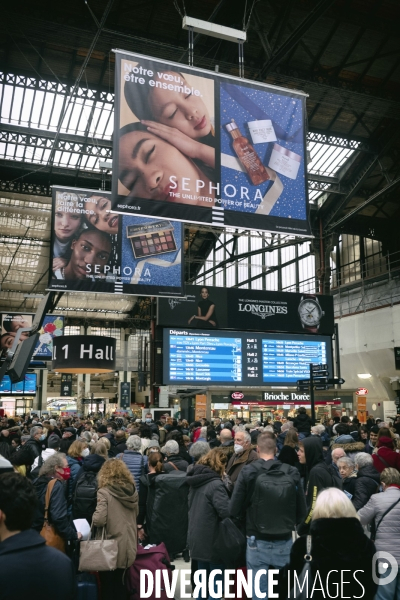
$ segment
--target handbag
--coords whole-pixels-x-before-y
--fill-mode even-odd
[[[45,498],[44,523],[40,534],[46,541],[46,545],[53,547],[64,553],[66,552],[65,547],[65,542],[63,538],[57,533],[53,525],[50,524],[48,518],[51,494],[56,483],[58,479],[52,479],[49,483],[47,487]]]
[[[291,590],[289,598],[295,600],[306,600],[310,597],[308,593],[308,582],[312,582],[312,578],[311,565],[312,557],[311,553],[312,545],[312,537],[309,535],[307,535],[306,544],[306,554],[304,555],[304,559],[305,563],[298,579],[299,585],[299,590],[295,585]]]
[[[246,548],[246,537],[242,532],[235,524],[231,518],[225,517],[219,524],[217,536],[213,546],[213,550],[221,559],[226,566],[233,567],[242,566],[245,564]]]
[[[105,526],[102,529],[102,534],[100,539],[89,539],[91,540],[81,542],[80,547],[79,571],[85,572],[98,571],[112,571],[117,568],[118,544],[116,539],[105,539]]]

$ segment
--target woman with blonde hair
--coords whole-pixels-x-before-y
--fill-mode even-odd
[[[223,481],[225,472],[226,456],[219,448],[214,448],[200,458],[193,468],[187,474],[187,482],[190,488],[189,495],[189,546],[192,559],[196,561],[198,569],[204,569],[209,573],[215,569],[219,569],[223,572],[225,568],[219,556],[213,550],[218,532],[218,526],[220,521],[229,516],[228,506],[229,502],[229,495]],[[215,577],[215,581],[222,580],[223,575]]]
[[[120,460],[109,460],[104,463],[98,474],[97,506],[93,516],[93,526],[100,528],[105,527],[105,537],[117,540],[118,548],[117,567],[115,571],[104,572],[100,573],[102,597],[117,600],[127,599],[123,580],[124,571],[132,565],[136,557],[137,541],[137,531],[136,520],[138,512],[138,497],[133,478],[125,464]]]
[[[337,488],[327,488],[318,494],[313,512],[309,535],[311,539],[311,575],[308,580],[308,597],[317,600],[338,596],[341,589],[341,597],[360,598],[364,600],[373,600],[377,587],[372,576],[372,562],[375,551],[375,545],[365,534],[353,505],[345,493]],[[301,586],[303,582],[300,576],[305,563],[304,557],[307,553],[307,536],[303,535],[293,544],[290,557],[290,563],[279,573],[279,599],[291,597],[289,592],[293,593],[294,570]],[[342,578],[345,571],[346,577]]]

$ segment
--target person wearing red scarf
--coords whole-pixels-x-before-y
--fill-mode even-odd
[[[400,454],[395,451],[395,444],[393,439],[389,437],[383,436],[378,439],[377,446],[377,450],[372,455],[374,466],[381,474],[385,468],[392,467],[400,471]]]

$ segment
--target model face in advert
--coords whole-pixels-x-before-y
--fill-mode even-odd
[[[93,196],[85,201],[85,209],[90,213],[86,215],[87,223],[97,229],[109,234],[114,235],[118,233],[118,215],[110,214],[111,204],[111,200],[103,196]]]
[[[0,338],[0,347],[2,350],[11,348],[14,342],[17,333],[11,332],[3,334]],[[28,332],[23,332],[20,337],[20,341],[22,341],[28,338],[29,336]]]
[[[111,251],[111,238],[106,234],[98,230],[94,229],[92,230],[84,230],[80,235],[78,239],[73,240],[71,245],[72,253],[68,265],[60,273],[56,273],[57,279],[85,279],[90,276],[101,275],[104,273],[104,268],[109,262]]]
[[[177,202],[195,205],[213,205],[214,192],[210,181],[195,164],[175,147],[149,131],[139,124],[133,124],[121,130],[119,153],[120,172],[119,179],[129,191],[128,196],[162,201]]]

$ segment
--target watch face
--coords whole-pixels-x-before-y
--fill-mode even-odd
[[[311,326],[313,327],[319,324],[322,315],[322,311],[318,303],[312,299],[308,299],[302,301],[299,306],[299,312],[300,318],[302,322],[305,326]]]

